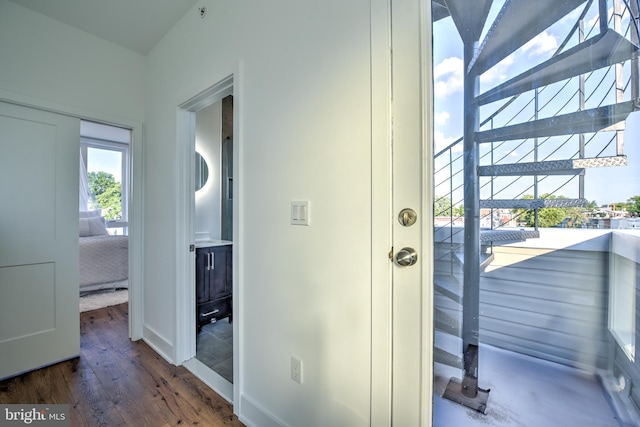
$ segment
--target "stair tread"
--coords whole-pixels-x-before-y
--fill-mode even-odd
[[[461,326],[459,321],[455,318],[449,315],[442,310],[434,307],[434,327],[438,330],[452,335],[459,336],[461,332]]]
[[[586,1],[587,0],[538,0],[534,1],[528,0],[507,0],[498,14],[470,65],[478,76],[524,45],[548,27]]]
[[[540,238],[539,231],[527,229],[510,229],[502,228],[504,229],[492,230],[481,230],[480,239],[482,243],[486,243],[494,241],[523,241],[532,238]]]
[[[576,175],[582,173],[585,168],[623,166],[627,164],[627,156],[610,156],[604,157],[559,160],[536,162],[525,162],[521,163],[478,166],[478,176],[519,176],[542,175]]]
[[[461,312],[462,308],[461,302],[457,302],[442,294],[436,290],[433,297],[433,306],[439,309],[452,316],[457,318]]]
[[[481,271],[489,265],[494,258],[493,254],[483,253],[479,253],[480,260],[480,269]],[[459,260],[461,264],[464,264],[464,252],[459,251],[455,252],[455,257]],[[485,230],[481,230],[481,242],[485,241],[482,236]]]
[[[524,209],[547,208],[552,207],[556,208],[577,207],[586,206],[589,202],[585,199],[488,199],[480,201],[480,207],[488,209],[501,209],[520,208]]]
[[[631,112],[635,111],[634,100],[571,113],[489,130],[476,132],[476,141],[481,143],[510,140],[567,135],[600,131],[616,123],[624,121]]]
[[[433,352],[434,362],[439,363],[458,368],[463,368],[463,361],[461,357],[446,351],[437,347],[433,347]]]
[[[491,102],[538,88],[617,63],[629,60],[639,48],[613,30],[607,30],[606,32],[599,34],[535,67],[504,83],[482,94],[476,98],[479,105],[484,105]]]
[[[449,16],[449,11],[445,4],[444,5],[444,0],[434,0],[432,3],[432,22],[436,22]]]
[[[467,0],[443,0],[446,6],[462,39],[474,42],[478,40],[480,36],[485,23],[491,8],[492,0],[475,0],[472,8]]]
[[[450,275],[439,275],[435,274],[434,277],[434,287],[436,291],[450,299],[458,303],[462,303],[462,295],[463,293],[462,286],[458,280],[454,277]]]

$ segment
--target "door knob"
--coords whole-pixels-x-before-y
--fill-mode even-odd
[[[417,253],[413,248],[406,247],[397,252],[395,259],[397,264],[404,267],[409,266],[416,265],[418,256]]]

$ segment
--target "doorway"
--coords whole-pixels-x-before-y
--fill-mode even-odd
[[[131,146],[132,134],[131,129],[84,120],[80,120],[80,128],[79,231],[80,312],[87,311],[127,302],[129,285],[129,223]]]
[[[232,200],[233,164],[233,94],[227,96],[196,112],[195,153],[195,215],[196,275],[195,279],[196,295],[196,358],[231,384],[233,383],[233,291],[232,287],[233,279],[232,269],[233,261],[233,207]]]
[[[7,363],[0,377],[6,377],[68,358],[76,346],[72,343],[79,342],[77,322],[78,298],[78,156],[80,132],[80,121],[86,117],[66,108],[29,105],[19,98],[2,98],[0,106],[12,109],[0,121],[0,132],[17,132],[18,141],[25,141],[26,131],[21,126],[34,127],[36,134],[31,140],[43,145],[34,152],[34,146],[18,145],[30,149],[25,152],[29,160],[21,163],[16,156],[7,156],[13,169],[8,169],[20,174],[20,165],[29,164],[30,180],[14,188],[10,186],[7,190],[23,192],[15,197],[8,193],[5,199],[18,200],[3,211],[11,220],[11,231],[19,237],[17,241],[42,248],[50,243],[37,243],[42,239],[47,240],[54,232],[72,246],[49,253],[57,259],[68,258],[65,268],[57,269],[48,276],[41,274],[34,283],[45,283],[61,274],[72,274],[65,278],[56,278],[57,283],[66,285],[51,287],[55,297],[43,298],[42,287],[23,301],[29,301],[30,309],[25,309],[19,304],[10,304],[11,310],[0,310],[12,321],[0,323],[20,327],[19,335],[29,339],[47,339],[51,334],[25,333],[26,321],[16,320],[15,310],[28,318],[31,331],[53,331],[60,335],[48,344],[40,343],[36,347],[51,349],[45,352],[21,351],[16,341],[7,339],[3,340],[18,357],[15,366]],[[128,227],[129,243],[129,273],[129,336],[133,341],[142,338],[142,270],[134,266],[141,265],[142,253],[142,210],[139,203],[132,203],[134,194],[141,203],[142,185],[142,123],[117,119],[101,115],[86,118],[105,123],[119,123],[131,131],[130,158],[129,168],[131,181],[127,203],[129,207]],[[0,269],[8,274],[17,271],[12,265],[37,266],[44,258],[40,256],[38,263],[0,259]],[[44,124],[46,129],[58,129],[56,138],[60,139],[59,143],[47,143],[47,138],[54,138],[50,133],[37,131],[38,123]],[[15,225],[18,218],[26,225],[25,232]],[[34,160],[43,160],[43,166],[34,165]],[[20,253],[12,244],[13,249],[8,255]],[[13,283],[24,283],[24,279],[20,278]],[[60,151],[59,156],[47,150]],[[54,355],[56,349],[63,349],[61,353]],[[65,307],[57,306],[60,301],[64,302]],[[29,232],[37,237],[28,239]],[[34,307],[36,300],[43,306]],[[2,142],[9,143],[10,138],[4,138]],[[33,190],[30,194],[28,188],[32,183]],[[37,207],[32,209],[32,203],[37,203]],[[50,327],[49,321],[58,326]],[[39,324],[34,319],[43,319]],[[6,337],[11,331],[4,331]],[[47,266],[54,264],[46,261]],[[24,253],[33,253],[33,249]],[[4,298],[5,302],[13,300]],[[20,120],[23,114],[26,119]]]
[[[237,131],[237,104],[234,100],[234,76],[229,76],[178,106],[179,181],[184,195],[178,207],[179,232],[178,239],[179,246],[177,264],[178,298],[176,359],[210,387],[228,400],[234,400],[238,375],[237,363],[239,358],[237,325],[238,289],[238,219],[237,183],[232,178],[238,171],[238,153]]]

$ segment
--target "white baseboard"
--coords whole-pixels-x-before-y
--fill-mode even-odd
[[[171,356],[169,356],[173,354],[173,345],[167,340],[162,337],[152,329],[144,324],[143,329],[143,333],[142,340],[147,344],[162,357],[168,362],[175,365],[175,362]]]
[[[285,423],[278,419],[263,408],[254,402],[243,393],[240,398],[240,409],[238,419],[248,427],[287,427]]]

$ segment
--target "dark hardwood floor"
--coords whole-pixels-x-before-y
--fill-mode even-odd
[[[159,426],[196,425],[209,427],[226,426],[244,426],[233,413],[232,406],[184,368],[169,364],[142,341],[134,342],[128,340],[127,303],[80,314],[81,342],[81,354],[78,358],[34,371],[0,382],[0,404],[70,404],[70,422],[72,426]]]

